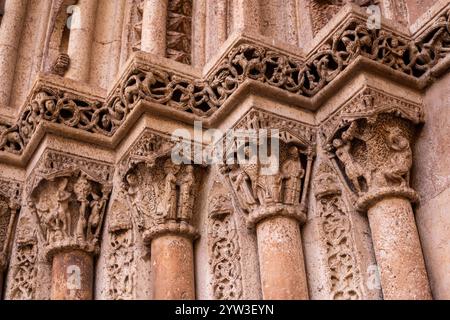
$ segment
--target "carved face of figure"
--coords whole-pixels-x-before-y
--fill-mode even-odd
[[[299,152],[297,147],[295,146],[291,146],[288,151],[288,153],[291,158],[298,159],[299,157]]]
[[[139,181],[138,176],[134,173],[129,173],[128,175],[127,173],[126,179],[129,185],[132,186],[132,187],[137,185]]]

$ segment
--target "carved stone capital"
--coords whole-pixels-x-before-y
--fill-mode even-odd
[[[44,245],[46,257],[50,259],[58,252],[74,250],[80,250],[88,253],[97,254],[99,249],[99,241],[105,213],[112,187],[110,180],[112,176],[110,166],[89,159],[48,151],[43,157],[42,161],[38,163],[30,179],[28,202],[27,207],[38,224],[38,236]],[[103,171],[95,171],[99,169]]]
[[[121,160],[121,172],[124,193],[128,203],[134,223],[144,234],[144,239],[151,239],[161,234],[173,232],[184,233],[188,236],[195,238],[195,228],[190,225],[194,214],[195,197],[202,174],[202,165],[194,164],[192,155],[181,152],[179,165],[172,157],[173,148],[179,148],[182,152],[182,145],[177,145],[164,135],[146,129],[140,136]],[[190,141],[184,142],[192,146]],[[190,146],[187,150],[193,150]]]
[[[342,173],[350,188],[358,198],[356,206],[359,210],[364,211],[373,203],[383,198],[391,196],[398,196],[405,197],[413,202],[418,201],[418,195],[409,187],[410,181],[410,172],[412,165],[412,145],[417,125],[423,121],[423,114],[421,106],[368,89],[367,89],[347,105],[332,119],[323,125],[322,136],[325,142],[325,148],[329,153],[335,165]]]
[[[315,131],[312,127],[294,120],[283,118],[258,109],[251,111],[238,122],[234,129],[252,130],[248,134],[254,133],[256,138],[248,143],[242,143],[240,136],[234,137],[233,143],[228,145],[225,154],[228,164],[221,166],[221,171],[226,177],[237,199],[237,203],[244,214],[249,227],[253,227],[260,221],[266,218],[279,215],[292,217],[302,223],[306,220],[306,201],[315,146]],[[261,140],[259,136],[261,132],[269,132],[268,140]],[[262,147],[270,149],[270,152],[260,151]]]

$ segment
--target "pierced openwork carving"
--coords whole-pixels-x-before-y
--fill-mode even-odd
[[[208,224],[208,238],[210,253],[210,258],[209,263],[211,267],[213,276],[212,285],[214,297],[219,300],[233,300],[240,299],[243,293],[241,268],[240,261],[241,258],[240,253],[239,241],[235,222],[233,217],[234,211],[230,195],[220,183],[220,186],[214,185],[212,191],[212,196],[209,207]]]
[[[266,217],[280,214],[294,217],[304,223],[306,212],[306,199],[314,154],[314,146],[313,129],[309,126],[286,119],[282,122],[279,117],[272,116],[268,113],[256,110],[251,112],[234,127],[240,129],[245,128],[255,130],[256,135],[253,141],[243,141],[238,137],[234,137],[233,144],[225,152],[226,159],[233,159],[230,164],[229,160],[221,169],[235,194],[238,203],[241,209],[246,215],[247,222],[250,227]],[[262,160],[258,151],[263,143],[267,143],[270,151],[272,143],[279,143],[279,155],[267,153],[267,159]],[[267,130],[269,139],[260,139],[259,135],[262,130]],[[239,158],[239,154],[245,155],[246,162]]]
[[[328,39],[308,61],[302,62],[278,52],[255,45],[241,44],[234,48],[211,75],[206,79],[190,79],[184,76],[161,70],[156,67],[136,66],[115,88],[107,103],[47,88],[38,88],[16,124],[0,126],[0,150],[20,154],[42,120],[65,125],[89,132],[110,136],[116,132],[139,101],[144,100],[164,105],[202,117],[208,117],[221,107],[245,80],[259,81],[301,96],[313,97],[360,56],[370,59],[397,71],[416,78],[429,75],[429,71],[450,52],[450,12],[446,12],[415,42],[382,29],[368,30],[364,22],[355,18],[348,22],[345,27]]]
[[[120,190],[118,195],[113,201],[109,211],[109,224],[108,228],[110,240],[109,239],[110,249],[107,264],[109,286],[108,293],[111,300],[129,300],[134,299],[135,278],[134,253],[135,251],[134,244],[133,223],[132,225],[131,215],[124,192]]]
[[[331,298],[339,300],[357,300],[362,299],[360,287],[360,275],[355,256],[355,250],[354,243],[351,232],[351,223],[346,206],[342,198],[342,194],[338,178],[335,172],[329,164],[322,162],[317,171],[314,183],[318,213],[321,219],[321,229],[325,242],[331,287]]]
[[[28,204],[29,209],[38,223],[38,233],[45,247],[47,256],[50,257],[56,251],[69,248],[75,248],[94,253],[98,251],[100,233],[109,196],[112,187],[109,179],[103,180],[101,176],[111,177],[112,167],[79,157],[65,155],[50,151],[45,154],[35,170],[27,190],[30,190]],[[92,167],[103,166],[106,171],[100,172],[91,172]],[[91,164],[84,166],[79,166],[80,163]],[[64,164],[64,159],[72,159]]]
[[[361,211],[371,202],[382,197],[388,193],[402,195],[413,201],[418,201],[418,196],[409,186],[409,177],[412,164],[412,153],[411,146],[415,130],[415,126],[423,121],[423,114],[421,106],[384,95],[371,89],[366,89],[340,111],[323,124],[321,132],[325,142],[325,148],[331,153],[336,167],[341,168],[350,187],[359,197],[357,206]]]
[[[192,0],[168,0],[168,7],[167,31],[166,40],[166,53],[167,57],[176,61],[187,64],[191,64],[191,58],[192,18]]]

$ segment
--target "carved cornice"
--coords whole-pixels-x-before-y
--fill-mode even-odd
[[[109,137],[115,133],[135,107],[139,101],[147,101],[192,114],[200,118],[208,118],[217,111],[242,84],[248,80],[263,83],[294,95],[310,98],[315,96],[354,62],[361,57],[378,63],[412,79],[430,78],[432,69],[450,53],[450,11],[443,14],[416,40],[392,33],[386,29],[368,30],[364,19],[355,17],[348,20],[346,24],[329,37],[305,62],[279,51],[253,43],[238,42],[205,79],[195,79],[184,74],[170,71],[160,66],[137,63],[128,68],[105,102],[85,96],[57,90],[43,86],[34,88],[26,107],[15,124],[4,125],[0,137],[0,150],[8,153],[21,154],[40,122],[46,121]]]

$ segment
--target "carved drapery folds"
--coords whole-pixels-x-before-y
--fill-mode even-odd
[[[27,206],[38,223],[38,230],[39,238],[43,243],[48,259],[60,250],[76,249],[94,254],[98,253],[100,232],[102,227],[105,212],[112,186],[110,180],[112,168],[105,164],[78,157],[61,154],[49,151],[42,159],[31,179],[31,184],[27,187],[29,198]],[[103,171],[94,171],[98,169]]]
[[[134,241],[133,226],[129,209],[127,205],[126,196],[121,188],[118,195],[113,201],[109,211],[109,222],[108,229],[110,237],[109,243],[110,249],[107,265],[109,286],[108,293],[109,298],[113,300],[132,300],[134,297],[135,279],[134,252]]]
[[[284,215],[293,217],[303,223],[306,218],[306,201],[315,145],[314,128],[288,119],[284,119],[259,110],[253,110],[236,125],[235,129],[247,129],[254,130],[256,139],[252,141],[240,141],[239,137],[234,140],[232,147],[225,151],[227,159],[233,159],[231,164],[222,165],[222,172],[226,177],[233,190],[240,208],[245,214],[249,227],[254,226],[258,221],[274,215]],[[273,143],[279,143],[279,154],[267,154],[264,163],[258,154],[253,153],[252,149],[259,150],[264,142]],[[269,139],[259,139],[260,130],[267,130]],[[246,162],[239,158],[238,153],[245,154]],[[273,147],[269,146],[268,150]]]
[[[319,165],[314,183],[315,187],[315,196],[317,200],[317,205],[318,213],[321,219],[321,233],[324,235],[331,288],[331,299],[342,300],[358,300],[362,299],[360,284],[361,278],[355,255],[356,252],[351,232],[351,223],[345,203],[342,198],[342,193],[337,174],[328,163],[324,162]]]
[[[208,225],[208,239],[210,254],[209,263],[211,267],[213,277],[212,282],[212,286],[214,298],[220,300],[236,300],[242,298],[243,291],[240,258],[241,260],[238,235],[234,218],[234,209],[232,203],[231,196],[220,183],[221,188],[213,186],[213,194],[209,204]]]
[[[124,186],[129,204],[136,227],[143,232],[144,240],[149,243],[154,238],[165,233],[179,233],[194,238],[198,236],[196,229],[192,225],[195,196],[201,174],[201,169],[198,165],[188,164],[175,164],[170,157],[174,143],[161,135],[146,131],[132,148],[121,164]],[[185,155],[189,159],[190,155]]]
[[[326,142],[326,149],[333,154],[333,160],[337,167],[341,168],[351,190],[358,196],[357,209],[365,211],[370,204],[389,194],[404,196],[414,202],[418,201],[418,196],[409,186],[409,177],[412,164],[412,154],[411,145],[413,141],[414,127],[423,121],[423,113],[420,105],[396,98],[371,89],[365,89],[361,93],[339,112],[333,116],[323,125],[321,133]]]
[[[167,57],[176,61],[186,64],[191,64],[192,58],[191,59],[192,17],[192,0],[169,0],[168,5],[166,45],[166,53]]]

